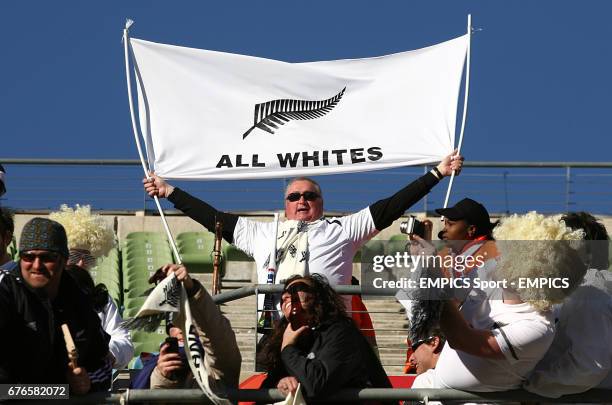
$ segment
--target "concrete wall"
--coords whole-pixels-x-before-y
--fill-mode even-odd
[[[132,215],[102,215],[115,229],[120,241],[124,240],[130,232],[145,231],[164,232],[163,226],[159,216],[155,215],[146,215],[142,212],[136,212]],[[254,262],[228,262],[226,269],[226,279],[237,280],[250,280],[256,283],[256,268]],[[204,230],[203,226],[186,216],[171,214],[166,217],[171,231],[175,237],[182,232]],[[400,233],[400,222],[405,221],[405,217],[396,221],[388,228],[377,235],[375,239],[387,240],[392,236]],[[16,240],[18,241],[23,225],[33,217],[45,215],[19,214],[15,217],[16,233]],[[246,214],[250,219],[264,221],[273,221],[273,212],[257,212],[259,213]],[[437,240],[437,234],[443,228],[439,217],[429,217],[433,224],[433,238]],[[612,230],[612,217],[599,217],[608,230]],[[353,263],[353,275],[360,279],[360,263]],[[421,220],[427,218],[424,213],[410,213]],[[498,220],[500,216],[493,216],[492,221]],[[325,214],[329,217],[334,216],[333,212]]]
[[[101,214],[114,228],[120,240],[123,240],[129,232],[146,231],[164,232],[163,226],[159,216],[155,215],[145,214],[140,210],[131,215],[109,215]],[[166,216],[170,229],[175,236],[182,232],[191,231],[201,231],[205,229],[200,224],[185,216],[172,214]],[[392,236],[400,233],[399,226],[400,222],[405,221],[405,217],[396,221],[388,228],[382,231],[375,239],[387,240]],[[27,221],[36,216],[41,216],[45,217],[47,215],[17,214],[15,218],[15,234],[18,241],[23,226]],[[269,221],[273,220],[273,212],[258,212],[244,215],[254,220]],[[439,217],[429,217],[434,226],[433,235],[435,240],[437,233],[442,229],[442,224]],[[608,216],[598,216],[608,230],[612,231],[612,217]],[[427,218],[425,213],[410,213],[421,220]],[[492,216],[493,221],[499,219],[499,216]],[[329,217],[334,216],[334,213],[325,213]],[[282,214],[280,219],[284,219]]]

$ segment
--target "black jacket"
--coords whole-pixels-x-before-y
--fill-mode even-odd
[[[294,376],[301,384],[305,395],[309,397],[318,397],[323,398],[343,388],[388,388],[392,387],[382,366],[371,347],[350,318],[325,323],[309,333],[312,334],[309,347],[300,347],[296,345],[288,345],[281,353],[283,367],[270,371],[263,387],[275,388],[279,380],[287,376]]]
[[[107,359],[109,335],[104,332],[99,318],[91,306],[87,297],[79,288],[69,275],[63,272],[57,297],[52,301],[27,285],[21,277],[20,266],[11,271],[0,270],[0,383],[28,383],[32,384],[49,383],[66,383],[66,373],[69,361],[60,324],[67,323],[78,351],[77,365],[88,370],[92,384],[91,391],[107,389],[111,381],[111,368]]]

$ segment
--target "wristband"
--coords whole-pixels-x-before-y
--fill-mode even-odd
[[[441,173],[437,167],[433,167],[433,168],[430,172],[439,180],[440,180],[444,177]]]

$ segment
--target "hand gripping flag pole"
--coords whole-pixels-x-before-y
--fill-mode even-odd
[[[466,70],[465,77],[464,100],[461,129],[457,148],[458,154],[460,154],[463,140],[465,126],[467,114],[469,88],[470,72],[470,59],[471,37],[472,33],[471,14],[468,14],[467,21],[467,28],[468,40],[466,56]],[[455,176],[455,171],[453,171],[450,178],[444,202],[443,208],[447,208]]]
[[[152,322],[147,320],[159,320],[167,312],[181,312],[185,315],[182,318],[183,322],[179,325],[186,336],[188,343],[185,348],[190,368],[199,386],[212,402],[216,404],[228,405],[232,402],[218,396],[213,391],[210,386],[208,371],[205,366],[204,353],[199,340],[197,329],[193,322],[188,298],[184,285],[180,282],[180,288],[174,276],[168,277],[153,290],[134,319],[127,321],[126,325],[130,324],[137,325],[141,324],[151,326]],[[129,29],[134,22],[128,18],[125,25],[123,36],[126,76],[131,120],[134,136],[145,177],[149,177],[149,172],[143,153],[136,124],[131,87],[131,78],[129,60]],[[166,233],[175,257],[178,264],[182,264],[182,260],[160,204],[158,197],[154,195],[154,200],[158,210]],[[149,309],[148,305],[152,298],[162,294],[167,308],[161,308],[153,303]],[[176,299],[176,295],[180,295],[180,305]],[[142,316],[139,323],[138,316]]]

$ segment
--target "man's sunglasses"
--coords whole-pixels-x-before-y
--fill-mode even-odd
[[[303,192],[305,193],[294,192],[287,195],[286,199],[291,202],[295,202],[299,200],[302,196],[307,201],[313,201],[319,198],[320,196],[318,193],[310,191]]]
[[[59,257],[59,253],[49,252],[38,254],[31,253],[27,252],[23,252],[19,254],[21,260],[28,263],[32,263],[38,258],[45,263],[55,263]]]
[[[425,339],[421,339],[412,344],[411,347],[412,351],[415,352],[418,348],[420,346],[423,344],[428,342],[435,338],[433,337],[435,336],[431,336]]]

